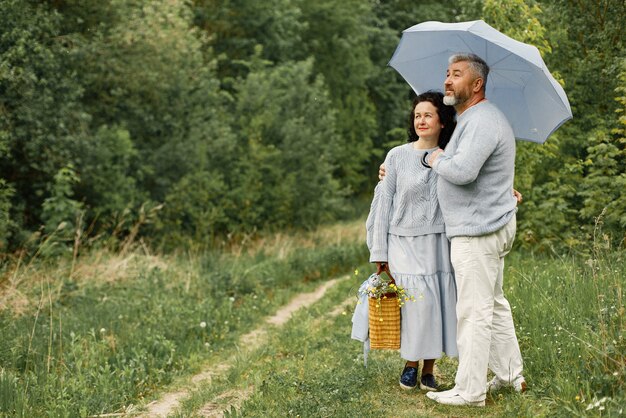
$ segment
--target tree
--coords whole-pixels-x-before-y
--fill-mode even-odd
[[[69,46],[60,32],[60,15],[30,1],[5,0],[0,3],[0,26],[2,30],[0,38],[0,146],[2,152],[0,160],[0,175],[2,179],[3,189],[1,201],[3,210],[10,210],[11,223],[1,226],[12,244],[21,244],[29,230],[37,229],[41,223],[42,204],[50,194],[53,178],[61,168],[75,162],[76,145],[82,137],[84,124],[88,122],[90,116],[82,110],[79,100],[82,93],[81,85],[76,80],[72,69],[67,66],[63,58],[69,53]]]
[[[590,144],[587,148],[587,158],[584,163],[587,173],[578,190],[578,194],[583,200],[583,206],[580,212],[581,217],[595,227],[595,221],[604,225],[604,231],[612,234],[614,241],[619,245],[626,245],[626,115],[626,60],[622,60],[622,69],[619,75],[619,86],[614,90],[617,94],[616,101],[620,107],[615,111],[619,116],[617,120],[617,126],[609,133],[600,129],[590,134]]]
[[[239,142],[244,143],[242,159],[231,170],[228,179],[232,192],[228,194],[237,213],[231,213],[230,218],[236,221],[234,227],[312,227],[321,222],[332,219],[338,213],[341,194],[332,173],[341,161],[338,151],[342,143],[337,133],[335,116],[322,76],[314,77],[312,60],[288,63],[273,67],[269,66],[253,70],[247,78],[239,83],[236,113],[241,130]]]

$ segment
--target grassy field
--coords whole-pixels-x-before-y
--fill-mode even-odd
[[[176,416],[183,417],[202,415],[202,405],[221,403],[228,416],[262,417],[273,416],[328,417],[374,417],[491,416],[495,417],[580,416],[623,417],[626,404],[624,389],[626,343],[624,339],[625,316],[622,295],[625,279],[626,261],[621,254],[610,254],[600,260],[557,260],[517,254],[511,256],[505,280],[512,304],[525,363],[525,373],[530,389],[523,396],[509,390],[488,397],[486,409],[440,406],[426,398],[423,393],[402,391],[396,383],[404,363],[394,351],[373,351],[365,368],[363,364],[362,346],[349,338],[354,301],[349,302],[337,313],[336,307],[353,293],[363,276],[340,282],[318,305],[299,313],[285,328],[275,332],[268,343],[249,355],[237,358],[235,365],[227,374],[197,390]],[[456,360],[445,358],[438,362],[438,377],[444,389],[453,386]],[[240,394],[246,394],[242,402]]]
[[[179,377],[193,375],[208,358],[232,348],[238,337],[253,328],[266,316],[288,301],[294,295],[314,287],[322,280],[350,270],[367,255],[361,239],[363,223],[359,222],[292,237],[280,235],[252,243],[242,242],[219,254],[183,254],[168,256],[149,256],[139,250],[125,255],[96,252],[77,259],[51,263],[44,259],[5,267],[1,281],[0,306],[0,415],[31,417],[85,416],[133,410]]]
[[[402,392],[396,383],[403,363],[395,351],[372,351],[367,368],[363,366],[362,345],[349,337],[356,289],[371,269],[362,240],[362,221],[338,226],[293,238],[281,234],[261,242],[241,243],[220,254],[150,256],[138,251],[123,256],[99,252],[60,264],[36,263],[4,269],[0,302],[0,416],[96,416],[100,414],[137,415],[151,400],[168,391],[189,385],[191,394],[172,415],[181,417],[206,416],[224,411],[227,416],[275,417],[460,416],[623,416],[626,403],[624,384],[626,373],[625,310],[623,296],[626,273],[625,254],[607,249],[593,249],[589,255],[572,258],[549,258],[514,252],[507,260],[505,285],[513,310],[530,390],[524,396],[507,391],[489,397],[486,409],[439,407],[420,392]],[[343,277],[318,303],[300,311],[283,327],[267,327],[262,320],[299,293],[310,291],[332,277]],[[438,362],[438,379],[445,389],[453,384],[456,360],[445,358]],[[246,351],[239,338],[258,328],[268,331],[266,340]],[[189,377],[212,365],[221,371],[208,382],[190,386]]]

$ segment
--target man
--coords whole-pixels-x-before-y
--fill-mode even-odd
[[[445,152],[441,148],[430,155],[427,162],[438,175],[438,196],[445,223],[446,233],[451,242],[451,259],[455,272],[457,288],[457,343],[459,354],[459,364],[453,389],[443,392],[431,392],[426,395],[440,404],[484,406],[487,392],[511,385],[519,393],[525,391],[526,383],[522,374],[522,360],[514,328],[510,306],[503,293],[503,279],[504,257],[511,249],[516,231],[516,203],[522,197],[511,193],[513,187],[515,154],[515,138],[507,118],[484,97],[489,68],[481,58],[473,54],[457,54],[450,57],[446,80],[444,103],[455,107],[457,114],[457,125]],[[487,384],[487,368],[494,372],[495,377]]]

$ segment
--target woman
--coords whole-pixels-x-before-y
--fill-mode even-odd
[[[444,149],[455,127],[453,107],[443,105],[443,94],[436,92],[427,92],[416,97],[412,106],[408,143],[392,148],[385,159],[386,175],[376,188],[374,198],[368,219],[368,245],[370,249],[370,262],[375,262],[379,273],[388,267],[398,286],[404,287],[408,295],[416,300],[404,304],[402,308],[401,339],[401,357],[407,361],[400,377],[400,386],[404,389],[412,389],[417,386],[418,362],[423,359],[420,388],[429,391],[437,390],[437,384],[433,375],[434,362],[444,353],[450,356],[457,356],[456,339],[456,290],[453,273],[449,257],[449,243],[445,235],[443,217],[437,200],[436,175],[425,162],[426,154],[440,148]]]

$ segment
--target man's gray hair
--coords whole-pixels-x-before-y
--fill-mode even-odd
[[[486,85],[489,72],[489,67],[483,59],[476,55],[471,53],[457,53],[449,57],[449,64],[451,64],[464,61],[469,63],[469,65],[473,72],[479,77],[483,79],[483,90]]]

